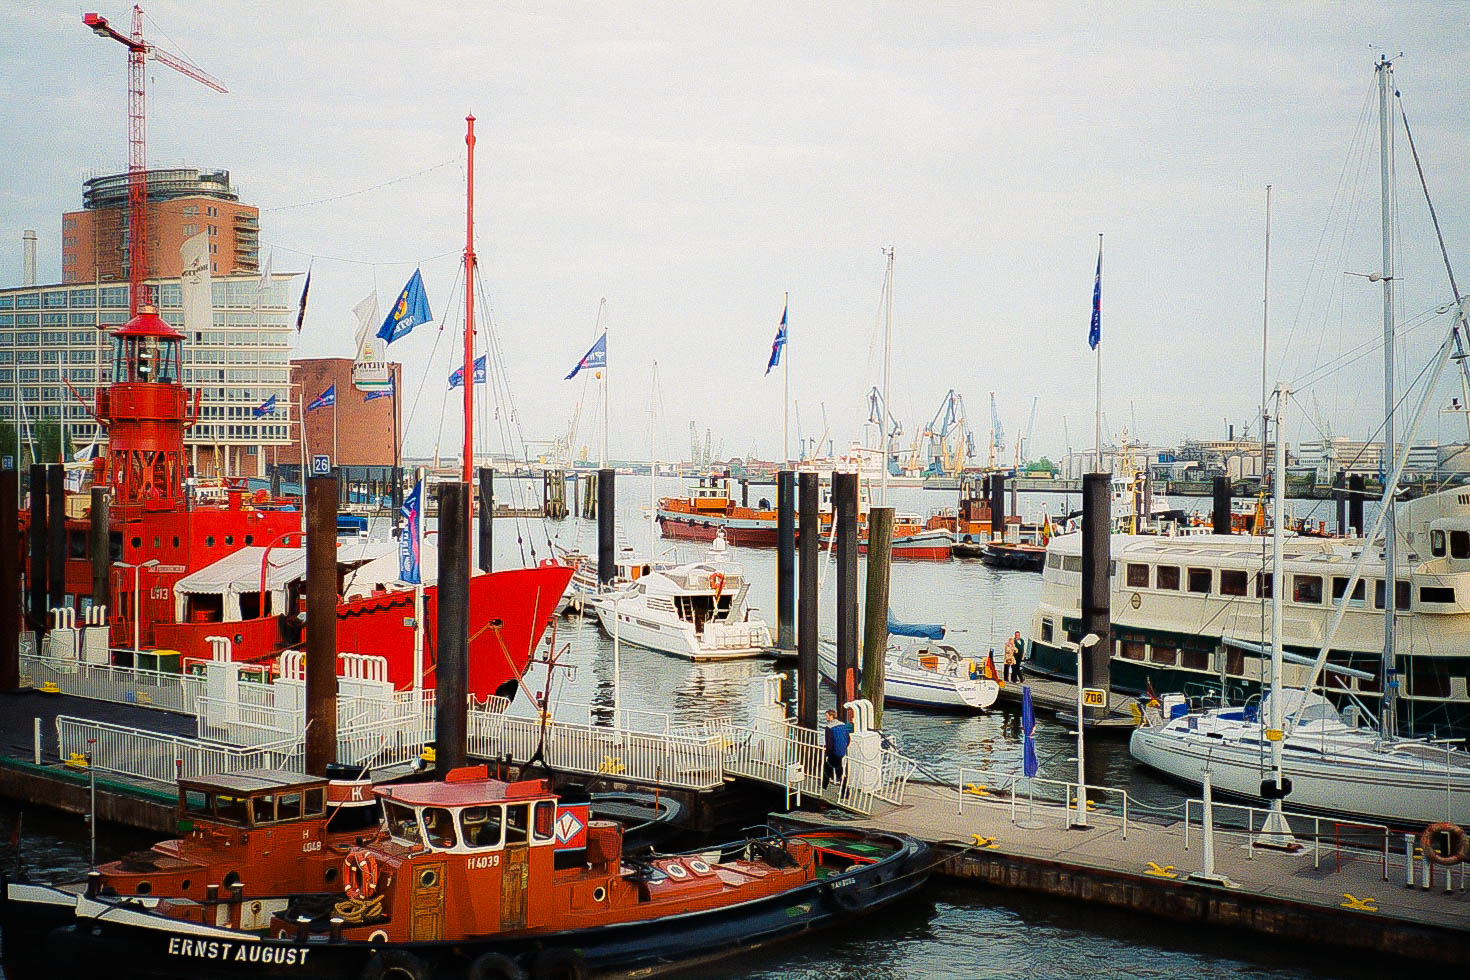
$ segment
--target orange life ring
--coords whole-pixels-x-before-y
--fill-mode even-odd
[[[721,597],[726,580],[725,575],[719,572],[714,572],[709,577],[709,583],[714,591],[716,600]]]
[[[363,901],[373,896],[377,889],[379,874],[378,864],[374,855],[369,851],[354,849],[346,855],[343,861],[344,891],[348,898],[358,901]]]
[[[1422,853],[1430,863],[1441,866],[1453,866],[1461,863],[1467,859],[1467,850],[1470,850],[1470,839],[1463,828],[1458,825],[1447,822],[1439,822],[1427,826],[1421,834],[1419,841]],[[1450,846],[1448,854],[1441,853],[1435,845],[1440,834],[1448,834]]]

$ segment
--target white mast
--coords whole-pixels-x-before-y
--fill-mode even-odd
[[[1267,371],[1269,324],[1270,239],[1271,199],[1272,185],[1266,185],[1265,249],[1265,265],[1263,291],[1262,365],[1261,431],[1260,429],[1262,475],[1263,481],[1267,470],[1267,439],[1269,415]]]
[[[1384,387],[1385,411],[1383,460],[1392,461],[1395,457],[1394,418],[1394,275],[1392,241],[1392,117],[1389,100],[1392,84],[1392,63],[1383,57],[1377,65],[1379,76],[1381,203],[1384,316]],[[1387,738],[1396,735],[1396,596],[1397,592],[1396,533],[1393,487],[1386,481],[1383,492],[1385,585],[1384,606],[1384,665],[1385,673],[1382,731]]]
[[[1285,466],[1284,411],[1289,392],[1285,386],[1277,385],[1277,416],[1274,471],[1272,478],[1274,520],[1272,521],[1271,664],[1269,707],[1269,720],[1265,736],[1270,745],[1272,770],[1278,790],[1283,784],[1284,694],[1282,686],[1282,608],[1285,579],[1283,572],[1283,522],[1286,475]],[[1262,828],[1262,837],[1273,846],[1288,847],[1293,841],[1290,827],[1282,811],[1282,800],[1277,796],[1271,800],[1270,812]]]
[[[886,506],[886,493],[888,481],[889,433],[888,408],[892,310],[894,247],[890,246],[885,252],[887,259],[885,291],[886,303],[883,357],[882,392],[880,411],[880,435],[881,457],[880,482],[878,506]]]
[[[604,364],[602,368],[602,399],[603,419],[600,449],[599,468],[605,468],[608,464],[608,430],[609,426],[608,403],[608,379],[606,346],[604,342]],[[598,316],[598,329],[595,336],[599,338],[606,336],[602,325],[606,302],[605,297],[600,300]]]
[[[789,390],[790,347],[789,338],[789,290],[786,295],[783,307],[783,320],[781,329],[787,334],[782,344],[782,352],[785,362],[783,366],[783,431],[782,458],[784,468],[790,469],[791,463],[789,444],[788,418],[790,405]]]
[[[413,655],[414,678],[412,688],[415,692],[421,692],[424,667],[425,608],[424,603],[423,569],[424,521],[427,512],[426,501],[427,489],[424,485],[424,467],[417,467],[415,483],[419,493],[419,511],[416,524],[417,551],[420,563],[418,581],[414,587],[414,617],[415,625]],[[422,709],[422,694],[419,694],[419,704]]]
[[[1095,348],[1096,358],[1096,395],[1095,418],[1095,432],[1096,472],[1111,472],[1111,468],[1107,471],[1103,470],[1101,450],[1102,411],[1101,406],[1101,346],[1099,329],[1099,338]],[[1102,259],[1102,245],[1103,235],[1099,232],[1099,248],[1096,289],[1100,293],[1100,279]]]
[[[656,556],[657,528],[657,517],[655,491],[656,478],[658,474],[657,427],[657,361],[653,361],[650,409],[650,442],[649,527],[650,542],[649,547],[649,562],[653,562]]]

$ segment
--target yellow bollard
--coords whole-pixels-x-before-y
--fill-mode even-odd
[[[1170,865],[1161,866],[1149,860],[1148,867],[1144,873],[1149,876],[1173,879],[1178,878],[1178,874],[1174,866]]]
[[[1343,893],[1344,901],[1340,904],[1341,908],[1358,911],[1373,912],[1379,912],[1375,899],[1371,897],[1357,898],[1349,893]]]

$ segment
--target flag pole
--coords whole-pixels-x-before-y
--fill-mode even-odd
[[[1095,472],[1104,472],[1101,451],[1101,435],[1102,421],[1101,398],[1101,342],[1099,329],[1098,340],[1095,350],[1096,356],[1096,405],[1095,428],[1095,447],[1097,468]],[[1098,283],[1097,287],[1100,295],[1100,279],[1102,260],[1102,252],[1103,234],[1099,232]]]
[[[301,448],[301,460],[298,481],[302,517],[301,534],[301,547],[305,548],[305,537],[307,530],[307,523],[305,501],[305,491],[307,472],[307,457],[308,451],[307,444],[306,417],[304,395],[305,387],[302,381],[298,393],[299,413],[298,417]]]
[[[600,460],[600,467],[608,467],[608,431],[610,423],[609,410],[609,387],[610,377],[608,369],[608,361],[606,345],[604,340],[604,353],[602,371],[602,385],[603,417]],[[602,336],[606,337],[608,332],[605,326]]]
[[[789,437],[788,423],[789,409],[789,370],[790,364],[789,341],[789,290],[783,306],[783,318],[786,323],[786,338],[782,345],[786,360],[783,370],[783,436],[782,457],[785,468],[790,468]]]

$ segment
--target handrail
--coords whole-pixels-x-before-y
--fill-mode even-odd
[[[965,767],[959,770],[957,782],[958,802],[957,813],[963,815],[965,802],[999,802],[1001,793],[1008,800],[1011,822],[1016,823],[1017,786],[1023,780],[1027,782],[1026,795],[1027,805],[1033,808],[1036,802],[1034,790],[1036,785],[1063,787],[1063,800],[1045,799],[1041,801],[1044,807],[1064,807],[1067,818],[1067,826],[1072,826],[1075,814],[1077,782],[1025,776],[1019,773],[1004,773],[986,769]],[[1127,789],[1099,784],[1083,783],[1085,790],[1119,795],[1122,801],[1121,814],[1122,839],[1127,839],[1130,798]],[[1106,809],[1088,810],[1088,816],[1114,817],[1113,813]],[[980,779],[1001,780],[998,788],[990,783],[979,783]],[[975,781],[967,781],[967,774],[973,775]]]

